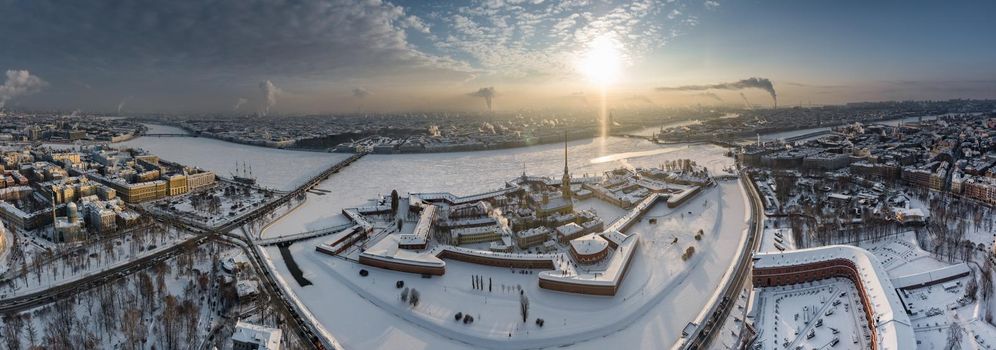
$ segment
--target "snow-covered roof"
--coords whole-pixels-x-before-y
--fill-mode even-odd
[[[915,273],[903,276],[897,277],[892,280],[895,287],[900,289],[915,286],[922,286],[937,281],[946,280],[950,278],[970,274],[970,269],[966,263],[959,263],[959,264],[947,266],[928,271]]]
[[[573,222],[571,222],[560,226],[555,229],[559,234],[566,235],[570,235],[582,231],[583,229],[581,226]]]
[[[608,241],[596,234],[592,233],[572,240],[570,242],[572,249],[577,253],[581,255],[592,255],[603,251],[608,248]]]
[[[392,261],[411,265],[435,267],[445,266],[445,262],[435,256],[432,252],[426,251],[415,251],[398,248],[398,235],[390,235],[363,251],[360,255],[367,258],[385,261]]]
[[[561,270],[543,271],[538,274],[538,278],[547,280],[573,284],[595,286],[618,286],[622,279],[629,262],[635,253],[639,234],[633,234],[628,236],[609,259],[609,261],[604,270],[587,272],[575,270],[571,271]]]
[[[547,235],[550,231],[548,227],[542,226],[533,228],[517,232],[518,237],[523,238],[531,237],[539,235]]]
[[[430,229],[438,206],[430,205],[424,208],[416,225],[413,232],[410,234],[401,234],[399,238],[399,244],[408,245],[423,245],[427,243]]]
[[[252,324],[241,321],[238,321],[232,339],[239,342],[253,344],[257,344],[259,350],[275,350],[280,349],[280,342],[283,332],[279,329],[270,328]]]
[[[860,288],[864,288],[874,313],[873,318],[877,320],[876,326],[880,349],[897,350],[916,348],[916,340],[912,326],[894,286],[877,257],[865,249],[846,245],[833,245],[821,247],[773,253],[761,253],[755,254],[754,268],[768,268],[801,265],[836,259],[846,259],[853,263],[861,280]]]

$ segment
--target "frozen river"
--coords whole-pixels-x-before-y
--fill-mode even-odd
[[[667,240],[652,235],[671,235],[663,224],[657,229],[641,224],[633,228],[649,235],[619,296],[612,298],[566,295],[528,286],[540,313],[545,305],[560,305],[569,301],[576,307],[587,305],[594,307],[592,311],[575,311],[578,320],[596,317],[595,321],[555,321],[575,328],[579,340],[569,348],[593,349],[622,343],[627,348],[667,348],[677,340],[682,328],[701,311],[725,274],[742,239],[746,207],[741,187],[732,182],[711,190],[699,200],[722,204],[721,211],[691,222],[704,227],[712,221],[716,235],[685,275],[680,267],[652,268],[659,254],[655,245]],[[368,155],[317,186],[331,192],[323,195],[309,193],[305,203],[267,228],[261,236],[272,237],[323,228],[347,221],[340,212],[344,208],[363,205],[372,199],[396,189],[401,193],[444,191],[464,195],[496,189],[525,170],[530,175],[561,176],[564,165],[564,146],[558,143],[523,148],[475,152],[395,155]],[[315,253],[314,248],[323,238],[292,244],[291,250],[314,285],[303,288],[294,283],[277,249],[266,249],[280,273],[326,329],[350,348],[468,349],[475,338],[461,340],[409,321],[391,311],[379,308],[340,283],[330,271],[343,261]],[[203,138],[171,137],[143,137],[124,143],[129,146],[144,148],[166,159],[210,169],[224,175],[233,170],[235,161],[247,161],[265,186],[288,189],[348,155],[268,149]],[[620,167],[653,167],[666,160],[688,158],[708,167],[715,173],[732,164],[732,159],[724,156],[725,148],[707,144],[661,146],[640,139],[609,138],[572,141],[568,145],[568,165],[573,176],[596,175]],[[663,205],[647,215],[665,215],[670,211]],[[551,319],[548,334],[559,334]],[[696,200],[684,212],[704,205]],[[531,347],[521,341],[507,348]],[[674,232],[688,231],[687,227],[677,225]],[[156,132],[165,133],[176,131],[160,127]],[[582,336],[595,333],[584,329],[594,330],[604,336]],[[486,340],[494,335],[476,334]],[[616,313],[611,318],[597,314]],[[597,320],[603,318],[607,324],[600,325]],[[362,315],[362,322],[357,322],[356,315]]]
[[[242,167],[243,161],[262,186],[282,190],[289,190],[305,182],[312,176],[320,172],[325,168],[350,156],[346,154],[294,151],[238,144],[204,137],[141,137],[118,144],[122,146],[141,148],[159,156],[163,159],[212,171],[220,176],[229,177],[236,172],[236,166]],[[175,127],[150,124],[148,133],[169,134],[186,134],[185,130]]]
[[[271,237],[318,229],[345,222],[341,214],[341,209],[361,205],[370,200],[397,190],[401,193],[436,192],[449,192],[459,195],[475,194],[503,187],[505,182],[521,175],[524,169],[530,176],[562,176],[564,164],[563,144],[549,144],[530,147],[492,151],[403,155],[367,155],[318,186],[332,193],[325,195],[309,194],[308,203],[267,229],[263,236]],[[732,164],[732,158],[723,156],[724,148],[706,144],[700,145],[660,146],[641,139],[621,138],[575,140],[569,143],[568,163],[572,176],[600,175],[606,171],[622,167],[648,167],[659,166],[663,160],[687,158],[709,167],[715,173]]]

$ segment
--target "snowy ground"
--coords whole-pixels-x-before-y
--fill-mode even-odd
[[[0,228],[0,275],[4,274],[8,270],[9,266],[10,253],[14,243],[14,237],[12,232],[4,228]]]
[[[765,222],[765,227],[762,233],[761,241],[759,245],[758,252],[776,252],[781,251],[776,244],[780,245],[786,249],[784,250],[792,250],[797,249],[791,228],[789,228],[787,223],[783,223],[776,225],[779,221],[776,219],[767,219]]]
[[[865,348],[868,341],[865,335],[869,334],[857,290],[851,280],[836,278],[788,286],[761,288],[756,300],[756,306],[760,312],[757,324],[758,334],[756,344],[761,344],[761,349],[812,349],[822,349],[836,337],[839,341],[838,348],[856,349]]]
[[[629,230],[641,234],[640,248],[620,291],[615,297],[596,297],[561,293],[540,289],[536,281],[537,270],[515,270],[448,261],[445,276],[422,279],[415,275],[372,268],[314,252],[314,245],[323,239],[293,244],[290,249],[313,286],[301,288],[292,282],[292,289],[331,332],[349,348],[393,348],[404,344],[410,348],[469,348],[469,344],[494,348],[521,348],[543,346],[574,345],[578,348],[599,348],[607,341],[617,344],[624,342],[635,348],[669,347],[678,338],[680,330],[700,312],[726,270],[742,240],[745,227],[745,202],[738,182],[721,182],[720,186],[708,190],[679,208],[670,209],[663,205],[654,206],[644,219]],[[406,286],[418,289],[423,297],[420,306],[412,310],[399,301],[399,291],[393,284],[404,279]],[[518,289],[521,285],[530,300],[530,323],[523,324],[518,309]],[[480,275],[492,279],[492,292],[471,289],[471,275]],[[452,320],[456,312],[472,313],[476,321],[468,326]],[[681,262],[680,255],[687,245],[696,247],[697,253],[687,262]],[[537,316],[547,321],[542,329],[531,323]],[[343,312],[353,315],[362,315],[364,322],[342,317]],[[701,242],[692,238],[699,228],[706,232]],[[370,277],[360,278],[357,272],[362,268],[370,270]],[[277,261],[278,272],[288,277],[285,265]],[[386,324],[386,328],[371,329],[363,324]],[[272,258],[279,259],[276,248],[267,248]],[[659,218],[656,225],[649,224],[649,217]]]
[[[372,269],[370,278],[358,279],[353,263],[318,254],[313,249],[323,238],[296,243],[289,248],[314,286],[302,288],[295,284],[275,247],[267,249],[279,271],[327,330],[341,339],[347,348],[471,348],[465,339],[488,339],[497,347],[526,347],[544,338],[552,344],[575,344],[574,348],[601,348],[626,344],[630,348],[670,348],[686,324],[696,317],[721,281],[744,237],[747,208],[743,191],[736,182],[723,182],[673,212],[660,204],[647,215],[663,217],[657,225],[649,225],[645,219],[629,231],[641,233],[641,248],[618,295],[613,298],[582,296],[537,289],[535,275],[518,275],[509,270],[452,262],[446,277],[423,280],[412,275]],[[328,227],[347,221],[340,213],[343,208],[360,206],[394,189],[407,192],[451,192],[461,196],[496,189],[523,172],[544,176],[559,176],[563,170],[563,146],[553,144],[508,150],[410,155],[368,155],[317,186],[330,192],[324,195],[308,193],[308,201],[268,227],[261,237],[278,236]],[[126,143],[158,153],[165,159],[206,168],[224,175],[234,167],[233,159],[250,161],[262,184],[286,189],[346,155],[285,151],[233,144],[202,138],[140,138]],[[572,175],[598,174],[618,167],[656,167],[664,160],[688,158],[708,167],[714,174],[731,165],[733,159],[723,156],[725,149],[711,145],[662,147],[640,139],[611,138],[573,141],[569,145],[569,164]],[[489,296],[489,305],[469,288],[469,273],[499,277],[505,285],[522,284],[531,298],[532,317],[543,317],[547,324],[537,333],[531,323],[515,332],[512,343],[505,342],[519,312],[496,307],[508,303],[507,296]],[[414,286],[424,283],[423,302],[415,312],[399,308],[394,281],[403,278]],[[666,247],[677,235],[680,247],[697,246],[697,253],[688,262],[674,261],[677,250]],[[451,311],[481,312],[472,326],[453,325]],[[707,232],[701,243],[692,238],[695,226]],[[341,281],[345,280],[371,291],[359,293]],[[709,220],[707,210],[718,218]],[[366,286],[375,282],[383,287]]]
[[[864,242],[859,245],[878,257],[890,278],[894,278],[936,269],[950,265],[946,263],[939,261],[929,253],[918,247],[914,233],[910,231],[882,241],[872,241]]]
[[[228,222],[266,203],[274,197],[266,195],[272,192],[227,181],[219,181],[214,187],[206,190],[174,197],[170,197],[145,205],[151,209],[164,211],[169,215],[175,215],[185,219],[205,224],[212,227],[216,227]],[[218,199],[218,206],[213,210],[207,199],[211,197]],[[224,189],[234,190],[234,194],[225,196]],[[195,203],[199,199],[203,199],[199,208],[195,208]],[[241,191],[248,189],[248,194]]]
[[[38,307],[17,315],[22,321],[21,329],[15,332],[21,337],[20,344],[26,348],[30,344],[43,345],[54,347],[100,349],[124,349],[129,340],[129,333],[146,348],[166,348],[163,316],[167,308],[165,298],[175,298],[177,321],[175,348],[198,349],[215,324],[228,321],[220,317],[222,296],[211,274],[212,261],[209,256],[221,254],[226,248],[212,243],[198,247],[192,254],[183,254],[167,260],[161,265],[110,282],[103,286],[88,290],[77,296],[59,302]],[[8,315],[0,323],[1,328],[10,326]],[[73,344],[62,344],[60,339],[64,334],[70,342],[79,341]],[[32,339],[30,328],[35,332]]]
[[[142,148],[166,160],[213,171],[220,176],[229,177],[236,172],[236,163],[240,168],[243,161],[249,166],[261,186],[281,190],[289,190],[303,183],[326,168],[350,156],[350,154],[295,151],[238,144],[204,137],[141,137],[118,144],[120,146]],[[182,129],[160,125],[157,130],[162,133],[182,133]]]
[[[308,194],[308,202],[269,228],[262,237],[270,237],[325,228],[348,222],[341,214],[341,209],[366,205],[369,200],[388,194],[396,188],[402,195],[406,192],[450,192],[456,195],[467,195],[485,192],[503,187],[506,182],[520,175],[524,165],[530,175],[560,177],[563,172],[563,145],[548,144],[531,147],[492,151],[403,155],[368,155],[318,185],[319,189],[331,191],[325,195]],[[662,147],[640,139],[610,138],[573,141],[569,143],[569,165],[572,176],[599,175],[606,171],[622,167],[658,167],[663,160],[687,158],[708,167],[713,174],[721,173],[723,167],[731,166],[733,159],[723,156],[725,149],[712,145],[701,145]]]
[[[996,327],[983,321],[984,307],[980,302],[963,304],[960,300],[965,294],[964,290],[973,276],[966,276],[947,282],[957,286],[946,290],[943,283],[924,287],[898,290],[911,313],[910,320],[915,330],[919,349],[944,349],[947,344],[951,325],[956,322],[962,330],[962,340],[961,345],[963,349],[987,349],[996,348]],[[784,349],[783,344],[788,340],[790,349],[802,344],[806,348],[819,348],[829,341],[824,331],[817,330],[813,339],[806,339],[805,318],[802,323],[794,319],[795,310],[806,306],[820,308],[832,302],[832,296],[839,296],[839,292],[821,291],[813,294],[811,286],[842,285],[835,288],[854,288],[850,281],[841,279],[820,281],[794,286],[761,289],[756,305],[761,308],[760,321],[755,325],[759,332],[764,332],[758,338],[764,349]],[[879,241],[863,241],[859,245],[876,255],[891,278],[929,271],[950,265],[918,247],[914,231],[909,231]],[[840,329],[838,348],[851,348],[853,338],[843,336],[854,333],[829,323],[831,319],[826,319],[824,327],[828,326]],[[776,313],[772,300],[777,300],[779,295],[783,304]],[[849,295],[852,311],[857,305],[857,298]],[[860,332],[865,329],[860,318],[857,322]],[[977,275],[979,272],[975,263],[969,263]],[[765,230],[765,240],[772,230]],[[841,306],[848,305],[848,301],[842,301]],[[835,316],[841,311],[838,306]]]
[[[158,252],[193,236],[171,229],[154,229],[146,233],[141,228],[134,232],[73,249],[72,254],[68,253],[51,260],[43,259],[39,269],[33,263],[23,265],[27,272],[22,274],[20,265],[9,275],[10,279],[0,285],[0,298],[6,298],[38,291],[54,286],[67,283],[94,273]],[[37,255],[34,259],[42,259]]]

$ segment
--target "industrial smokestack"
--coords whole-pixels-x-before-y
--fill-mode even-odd
[[[655,89],[658,91],[690,91],[713,90],[732,90],[755,89],[760,89],[769,93],[773,101],[775,108],[777,108],[777,95],[772,82],[765,78],[752,77],[750,78],[734,82],[723,83],[707,85],[690,85],[674,87],[659,87]]]
[[[475,97],[480,97],[484,98],[489,112],[494,112],[493,105],[493,100],[497,93],[494,87],[487,87],[481,88],[477,91],[467,95]]]

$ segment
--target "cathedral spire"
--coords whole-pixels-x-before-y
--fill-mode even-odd
[[[568,165],[568,160],[567,133],[565,130],[564,135],[564,172],[561,186],[561,190],[565,199],[569,200],[571,197],[570,181],[570,177]]]

